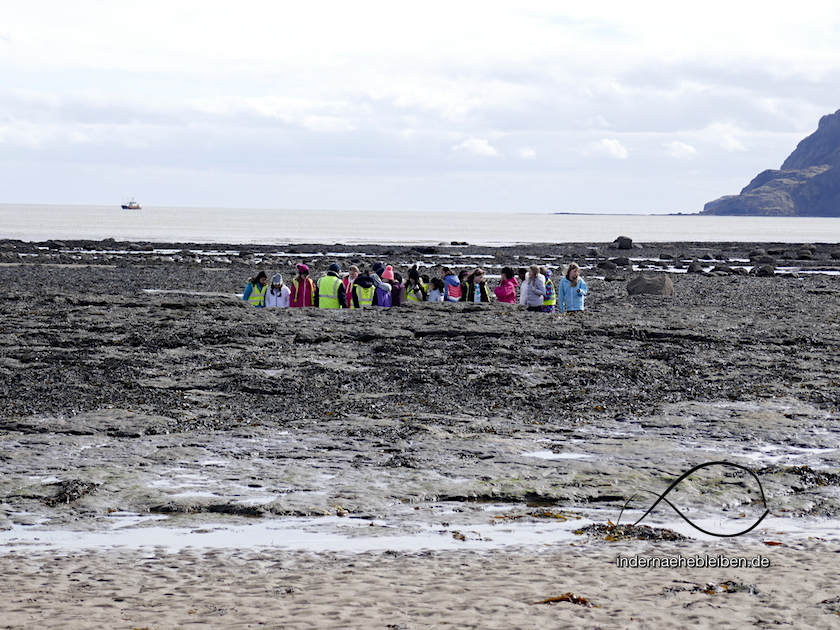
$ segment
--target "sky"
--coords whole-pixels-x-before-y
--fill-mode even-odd
[[[203,207],[426,211],[637,213],[698,213],[708,201],[737,192],[762,170],[778,167],[823,116],[840,109],[840,4],[832,0],[801,0],[793,5],[733,0],[701,3],[539,0],[318,1],[118,0],[0,0],[0,204],[117,204],[132,196],[145,205]]]

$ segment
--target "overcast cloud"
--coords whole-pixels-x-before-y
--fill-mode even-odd
[[[804,0],[790,6],[713,0],[691,7],[672,2],[426,1],[422,3],[147,0],[140,2],[108,1],[0,0],[0,161],[0,203],[110,204],[132,195],[147,205],[413,210],[646,213],[698,212],[706,201],[737,192],[762,169],[776,168],[823,116],[840,108],[840,9],[836,2]]]

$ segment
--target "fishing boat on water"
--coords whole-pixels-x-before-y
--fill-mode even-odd
[[[126,203],[122,204],[122,209],[141,209],[141,205],[132,198]]]

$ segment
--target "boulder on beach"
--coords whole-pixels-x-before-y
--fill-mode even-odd
[[[619,249],[633,249],[633,242],[631,238],[624,236],[619,236],[612,244]]]
[[[642,294],[657,295],[674,295],[675,292],[673,283],[669,276],[665,274],[649,275],[638,274],[631,279],[627,284],[627,290],[629,295],[638,295]]]

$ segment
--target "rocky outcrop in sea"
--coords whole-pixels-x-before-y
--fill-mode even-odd
[[[840,216],[840,110],[832,114],[824,116],[815,132],[801,141],[795,150],[785,161],[778,170],[768,169],[758,175],[737,195],[728,195],[707,203],[700,214],[719,215],[804,216],[833,217]]]

